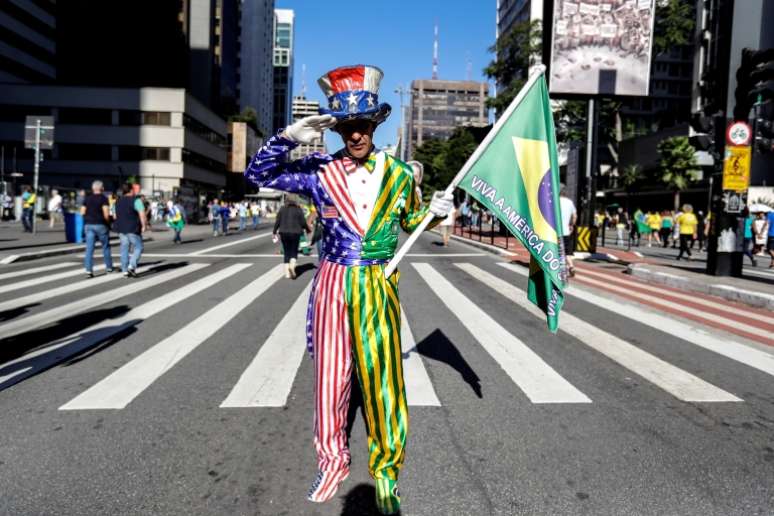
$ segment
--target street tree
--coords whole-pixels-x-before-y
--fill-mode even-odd
[[[661,180],[674,194],[674,210],[678,210],[680,206],[680,192],[684,190],[697,179],[700,168],[697,163],[695,154],[696,150],[689,142],[688,136],[677,136],[664,139],[658,144],[657,149],[660,156],[660,170]]]
[[[629,206],[629,202],[631,195],[635,188],[645,177],[645,175],[641,167],[637,164],[629,164],[619,172],[619,185],[624,188],[627,195],[626,198],[626,209],[628,212]]]
[[[655,54],[667,52],[672,48],[689,44],[694,27],[694,2],[687,0],[658,0],[656,8],[653,43]]]

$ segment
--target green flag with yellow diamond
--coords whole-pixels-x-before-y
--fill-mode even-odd
[[[558,330],[558,315],[563,303],[564,254],[562,242],[559,197],[559,173],[554,126],[545,79],[542,72],[538,78],[527,85],[528,90],[515,99],[493,129],[496,133],[481,144],[486,146],[457,185],[490,210],[531,253],[528,284],[528,298],[546,313],[548,326],[553,333]]]

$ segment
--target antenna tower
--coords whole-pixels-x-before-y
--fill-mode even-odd
[[[302,64],[302,77],[301,96],[302,98],[306,98],[306,65]]]
[[[433,81],[438,79],[438,25],[437,20],[434,27],[434,33],[433,56],[432,77]]]

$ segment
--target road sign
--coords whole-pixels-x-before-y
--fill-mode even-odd
[[[750,177],[751,147],[747,146],[743,147],[730,146],[726,146],[723,174],[722,187],[723,191],[732,191],[739,192],[746,191],[749,185]]]
[[[733,146],[748,146],[751,144],[752,136],[752,130],[749,124],[737,121],[732,123],[728,126],[726,135],[727,139],[727,144]]]
[[[36,132],[38,128],[38,121],[40,121],[39,149],[52,149],[54,141],[54,121],[52,116],[27,116],[25,120],[25,133],[24,137],[25,143],[25,148],[35,149],[36,143]]]

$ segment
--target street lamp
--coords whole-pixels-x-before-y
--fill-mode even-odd
[[[400,155],[401,161],[405,162],[407,158],[406,153],[407,143],[409,138],[408,134],[407,125],[406,107],[408,107],[404,102],[404,95],[408,95],[410,101],[412,94],[412,90],[400,84],[394,91],[400,96],[401,122],[401,144]]]

